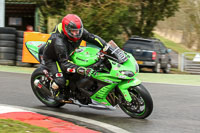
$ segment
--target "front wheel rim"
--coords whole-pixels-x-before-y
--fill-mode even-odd
[[[125,109],[127,113],[129,113],[133,114],[133,113],[138,116],[140,116],[144,114],[146,110],[146,106],[144,100],[139,94],[138,92],[136,96],[134,93],[130,92],[131,98],[132,96],[132,101],[130,102],[126,102],[123,104],[122,104],[124,109]]]

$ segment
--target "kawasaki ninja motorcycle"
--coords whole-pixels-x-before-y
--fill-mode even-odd
[[[85,107],[106,107],[104,108],[118,107],[119,106],[125,113],[134,118],[143,119],[147,117],[152,113],[153,107],[153,102],[151,96],[144,86],[142,85],[140,80],[136,78],[139,72],[139,68],[137,62],[131,54],[127,53],[122,50],[111,40],[108,44],[108,48],[113,52],[109,55],[101,52],[99,48],[91,45],[86,47],[80,47],[74,51],[74,52],[71,56],[71,61],[77,65],[80,66],[93,68],[95,71],[90,78],[88,77],[77,74],[68,74],[66,82],[66,87],[62,89],[63,93],[65,96],[66,101],[56,101],[53,95],[53,91],[51,87],[53,79],[52,75],[48,68],[43,65],[42,52],[43,49],[46,44],[43,42],[36,41],[34,42],[30,41],[26,42],[26,46],[30,53],[39,61],[41,65],[32,73],[31,80],[31,86],[34,93],[39,100],[47,106],[52,107],[60,107],[66,104],[74,104]],[[63,73],[64,77],[66,74]]]

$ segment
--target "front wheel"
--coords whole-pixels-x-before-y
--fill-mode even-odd
[[[125,113],[134,118],[141,119],[143,119],[147,117],[152,113],[153,107],[153,102],[151,96],[144,86],[141,83],[140,85],[132,87],[131,86],[128,90],[131,96],[132,100],[131,102],[127,102],[122,96],[119,105],[120,107]]]
[[[54,100],[54,99],[51,92],[50,87],[50,82],[45,75],[43,71],[45,69],[41,67],[38,68],[32,73],[31,78],[31,86],[34,93],[39,100],[47,106],[52,107],[59,107],[64,105],[66,103],[62,103],[58,101]],[[44,88],[39,87],[34,84],[35,80],[38,80],[42,86],[46,87]]]

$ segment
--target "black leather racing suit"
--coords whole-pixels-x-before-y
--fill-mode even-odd
[[[64,88],[65,86],[66,79],[62,76],[64,71],[66,74],[68,68],[73,68],[78,69],[76,68],[80,67],[74,64],[70,60],[70,55],[76,48],[80,46],[81,41],[84,40],[87,42],[92,43],[102,48],[103,48],[106,46],[106,42],[104,40],[97,36],[88,32],[88,31],[84,29],[82,36],[77,42],[74,42],[68,39],[69,38],[65,35],[64,34],[61,27],[62,27],[62,25],[61,23],[55,27],[53,32],[48,40],[43,52],[43,56],[45,64],[52,73],[54,77],[54,81],[60,86],[58,87]]]

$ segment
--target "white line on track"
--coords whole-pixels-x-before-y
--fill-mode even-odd
[[[90,119],[78,116],[68,114],[57,112],[46,110],[30,108],[19,106],[13,106],[4,104],[0,104],[0,109],[2,109],[2,111],[4,106],[5,108],[4,110],[7,110],[7,112],[28,112],[31,111],[45,114],[54,115],[65,118],[69,118],[75,120],[83,122],[94,125],[99,126],[108,130],[114,133],[131,133],[123,129],[116,126],[114,126],[110,124],[105,123]],[[6,111],[4,111],[5,112],[6,114]],[[9,109],[11,110],[8,110]]]

